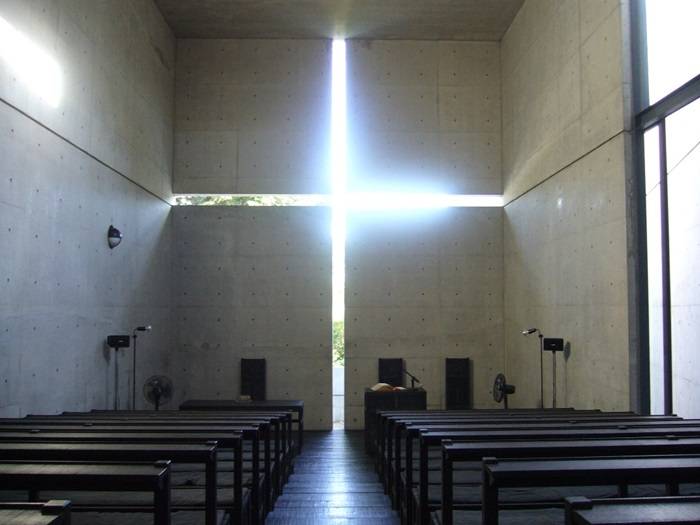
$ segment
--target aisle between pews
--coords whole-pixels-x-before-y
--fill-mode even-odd
[[[331,432],[306,433],[303,451],[296,459],[294,472],[285,486],[283,495],[276,501],[275,510],[267,516],[266,525],[314,525],[367,524],[398,525],[400,521],[397,513],[391,509],[390,502],[376,476],[371,459],[365,455],[362,433],[338,430]]]

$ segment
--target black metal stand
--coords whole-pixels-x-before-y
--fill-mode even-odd
[[[136,410],[135,404],[136,388],[136,351],[137,339],[136,330],[134,330],[132,335],[133,339],[132,356],[132,388],[131,409]]]
[[[107,346],[115,350],[115,376],[114,399],[114,410],[119,410],[119,370],[118,365],[119,355],[118,353],[119,349],[129,347],[130,343],[130,339],[128,335],[109,335],[107,338]]]
[[[553,368],[552,375],[552,408],[557,408],[557,396],[556,373],[556,352],[564,352],[564,340],[561,338],[544,338],[542,347],[543,351],[548,351],[552,352],[552,364]]]
[[[119,379],[118,358],[118,354],[119,348],[114,348],[115,352],[115,376],[114,399],[114,409],[116,412],[119,408]]]
[[[540,399],[539,408],[543,409],[544,407],[543,371],[543,354],[544,350],[543,343],[543,339],[544,337],[542,333],[538,331],[539,342],[540,346]]]
[[[420,383],[420,380],[412,374],[405,369],[404,368],[404,373],[409,376],[409,377],[411,380],[411,389],[415,389],[415,387],[416,383]]]

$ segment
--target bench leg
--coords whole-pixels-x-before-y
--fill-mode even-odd
[[[252,443],[252,476],[251,499],[251,505],[252,525],[259,525],[260,521],[260,514],[261,506],[259,490],[260,482],[260,468],[259,459],[260,453],[259,440],[259,436],[255,436]]]
[[[428,468],[429,464],[428,453],[428,447],[421,438],[420,448],[419,465],[420,465],[419,476],[419,501],[420,523],[423,525],[430,525],[430,520],[429,497],[428,490],[429,477]]]
[[[233,488],[234,492],[234,497],[233,516],[232,521],[233,525],[239,524],[243,523],[243,516],[242,512],[243,508],[242,496],[243,498],[242,484],[243,460],[242,441],[238,440],[235,444],[234,451],[234,484]]]
[[[406,512],[406,521],[409,525],[413,525],[412,491],[413,487],[413,463],[412,450],[413,442],[407,431],[406,440],[405,464],[406,482],[404,489],[403,497],[405,502]]]
[[[168,473],[162,480],[160,485],[157,488],[154,495],[154,525],[170,525],[171,519],[171,505],[170,474]]]
[[[493,484],[491,484],[486,470],[484,468],[482,478],[482,525],[498,525],[498,488]],[[443,524],[445,519],[443,515]]]
[[[304,429],[303,416],[303,408],[300,408],[298,412],[298,416],[299,420],[298,424],[299,434],[299,441],[298,445],[299,453],[301,453],[303,448],[303,435]]]
[[[205,488],[205,510],[206,508],[205,523],[208,525],[217,525],[217,457],[215,453],[213,459],[206,463],[205,472],[206,481]]]
[[[441,503],[442,515],[442,521],[443,525],[452,525],[453,521],[453,465],[451,460],[443,449],[442,468],[442,499]]]
[[[268,426],[265,432],[264,455],[264,468],[265,478],[263,482],[264,495],[264,515],[267,515],[271,510],[272,475],[271,464],[271,441],[270,427]]]

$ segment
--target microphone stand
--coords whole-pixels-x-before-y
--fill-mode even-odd
[[[136,357],[137,335],[137,329],[134,329],[132,337],[133,337],[132,360],[132,390],[131,407],[132,411],[135,411],[136,383]]]
[[[132,333],[133,341],[132,366],[132,393],[131,406],[132,410],[135,410],[136,388],[136,352],[137,336],[137,332],[146,332],[151,331],[152,328],[150,324],[145,326],[139,326],[134,329]]]
[[[544,408],[543,379],[543,354],[544,350],[543,343],[543,335],[538,329],[538,335],[540,346],[540,408],[542,409]]]
[[[556,351],[552,351],[553,363],[553,408],[557,408],[557,402],[556,381]]]
[[[115,367],[114,365],[115,373],[115,384],[114,405],[114,409],[116,412],[119,408],[119,382],[118,353],[119,348],[115,348]]]
[[[411,381],[411,389],[415,389],[415,385],[416,383],[420,383],[420,380],[408,371],[409,370],[404,369],[404,373],[410,377]]]

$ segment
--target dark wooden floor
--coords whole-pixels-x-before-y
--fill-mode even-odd
[[[364,453],[363,436],[361,432],[350,432],[336,430],[332,432],[306,433],[303,453],[296,458],[294,473],[284,488],[284,494],[277,500],[274,511],[266,519],[266,525],[297,524],[313,525],[318,524],[340,525],[347,523],[385,524],[391,525],[400,523],[398,516],[391,508],[388,497],[384,494],[370,460]]]

